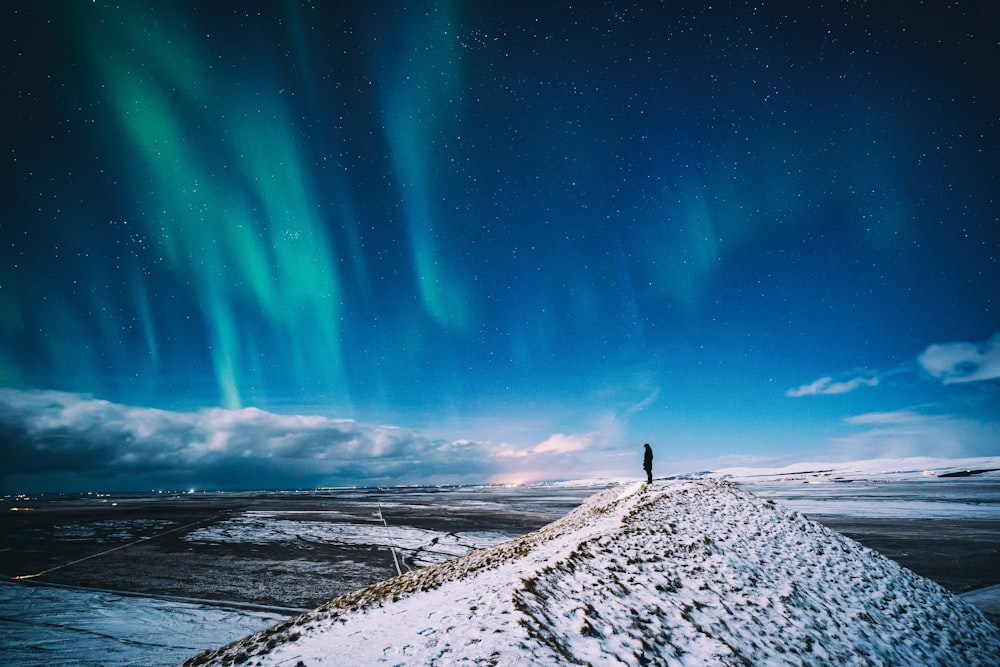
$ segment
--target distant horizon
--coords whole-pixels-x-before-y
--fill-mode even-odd
[[[949,458],[917,456],[839,461],[821,460],[803,460],[776,465],[740,466],[694,466],[689,470],[653,474],[654,481],[680,481],[710,477],[723,479],[774,478],[802,476],[824,477],[829,473],[840,475],[899,475],[919,473],[923,477],[943,478],[974,477],[1000,471],[1000,456]],[[611,475],[539,479],[517,482],[500,481],[426,482],[404,484],[299,486],[295,487],[195,487],[182,485],[177,488],[57,490],[6,491],[0,488],[0,500],[16,500],[23,496],[67,496],[95,498],[125,496],[191,496],[221,494],[304,494],[343,491],[394,491],[475,488],[504,488],[554,486],[598,486],[642,483],[645,473],[638,475]]]

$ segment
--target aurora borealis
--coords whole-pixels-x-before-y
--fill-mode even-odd
[[[974,456],[1000,454],[1000,84],[987,64],[1000,62],[1000,12],[988,2],[387,2],[131,2],[44,0],[3,6],[3,200],[0,204],[0,446],[8,462],[1,490],[111,487],[366,484],[542,479],[590,474],[635,474],[645,441],[655,444],[659,475],[723,463],[884,456]]]

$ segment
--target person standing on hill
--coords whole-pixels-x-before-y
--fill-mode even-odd
[[[643,468],[647,475],[647,483],[651,484],[653,480],[652,475],[652,471],[653,453],[648,442],[644,446]]]

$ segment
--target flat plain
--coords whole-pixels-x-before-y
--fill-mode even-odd
[[[193,493],[7,497],[0,506],[0,572],[7,581],[0,589],[4,611],[0,620],[0,662],[22,665],[75,665],[175,664],[193,654],[271,625],[281,618],[413,568],[435,563],[530,532],[566,514],[606,484],[321,490],[289,492]],[[742,487],[827,525],[958,594],[1000,586],[1000,483],[999,477],[905,481],[857,479],[841,483],[804,476],[739,481]],[[988,605],[981,608],[995,624],[1000,620]]]

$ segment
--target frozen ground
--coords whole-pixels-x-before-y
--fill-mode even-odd
[[[527,533],[564,515],[603,486],[588,482],[538,487],[330,491],[290,493],[16,499],[0,500],[0,572],[9,576],[55,570],[36,580],[108,589],[305,609],[396,575],[389,545],[398,549],[402,569],[438,562],[469,549]],[[1000,458],[973,461],[917,461],[803,466],[780,470],[728,470],[694,476],[732,479],[751,492],[816,519],[963,595],[985,611],[1000,612],[1000,572],[996,567],[1000,544],[1000,479],[997,472],[945,479],[937,474],[973,469],[1000,468]],[[270,624],[279,612],[101,592],[49,589],[6,583],[0,590],[0,665],[169,665],[191,655]],[[389,529],[377,519],[380,503]],[[68,563],[96,554],[102,555],[64,567]]]
[[[402,558],[402,567],[430,565],[441,562],[475,549],[493,545],[519,535],[520,531],[506,531],[474,530],[442,533],[441,531],[407,526],[383,525],[381,530],[371,523],[335,523],[321,513],[309,512],[307,517],[296,516],[283,512],[248,512],[241,515],[189,533],[184,539],[194,543],[211,544],[295,544],[301,542],[324,544],[376,546],[385,549],[395,549]]]
[[[925,458],[826,464],[803,464],[775,470],[751,469],[722,470],[709,476],[733,480],[759,497],[768,498],[817,520],[958,593],[981,609],[995,623],[1000,623],[1000,500],[1000,456],[956,461]]]
[[[73,665],[114,667],[172,665],[202,650],[233,640],[288,616],[397,574],[390,547],[395,547],[403,571],[524,534],[561,517],[594,492],[596,488],[482,487],[478,488],[350,490],[284,493],[140,495],[2,499],[0,530],[0,664],[21,666]],[[44,576],[11,582],[12,576],[40,573]],[[75,588],[38,586],[45,583],[68,584]],[[379,518],[380,505],[388,527]]]
[[[526,536],[399,577],[342,598],[217,651],[196,656],[184,665],[303,665],[380,664],[444,665],[467,664],[516,665],[594,664],[719,665],[993,665],[1000,652],[1000,630],[975,609],[946,590],[853,541],[770,500],[762,500],[726,482],[704,480],[629,484],[600,492],[564,518]]]
[[[786,506],[813,517],[956,519],[1000,520],[1000,456],[955,461],[920,457],[916,458],[837,463],[818,463],[800,464],[779,469],[736,468],[709,473],[705,477],[731,479],[757,495],[773,498]]]
[[[0,662],[11,667],[33,665],[52,667],[107,667],[164,664],[175,664],[206,647],[237,639],[287,618],[287,614],[193,602],[145,597],[3,581],[0,585]]]
[[[831,463],[804,463],[777,469],[737,468],[710,473],[709,477],[733,480],[759,497],[772,499],[786,507],[802,513],[882,553],[915,572],[936,581],[978,607],[992,622],[1000,624],[1000,505],[1000,456],[957,460],[918,458]]]

